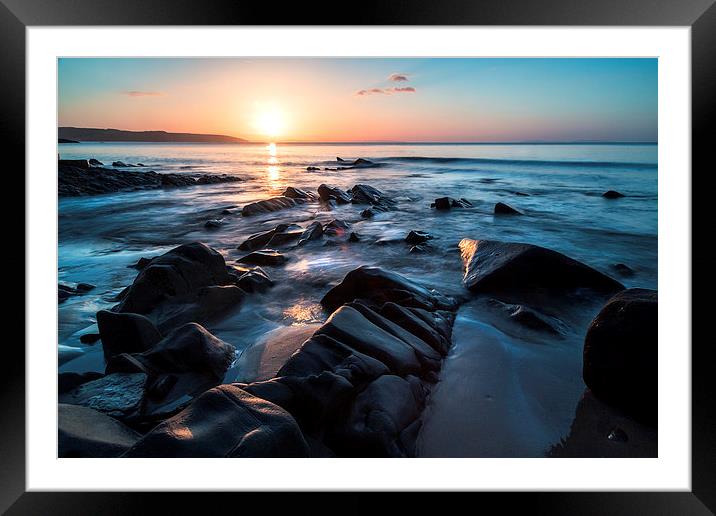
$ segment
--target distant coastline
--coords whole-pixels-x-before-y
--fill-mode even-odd
[[[134,142],[189,143],[248,143],[247,140],[227,135],[188,133],[174,133],[163,131],[130,131],[114,129],[58,127],[58,136],[60,143],[68,143],[61,140],[72,140],[80,142]]]

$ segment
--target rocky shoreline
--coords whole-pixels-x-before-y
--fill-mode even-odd
[[[464,292],[456,299],[390,270],[361,265],[324,292],[320,303],[328,318],[302,341],[285,348],[280,363],[272,364],[272,376],[224,383],[225,374],[238,358],[232,345],[212,335],[204,326],[275,284],[261,265],[282,266],[286,261],[279,249],[326,238],[349,242],[361,239],[340,219],[328,223],[286,224],[251,236],[236,247],[249,254],[228,265],[221,253],[199,242],[181,245],[153,259],[140,261],[135,281],[119,294],[115,307],[97,313],[99,337],[106,362],[104,374],[61,373],[59,380],[59,455],[70,457],[414,457],[426,407],[453,343],[453,324],[462,302],[484,299],[497,318],[530,331],[559,335],[566,323],[557,309],[544,309],[588,298],[602,300],[603,306],[590,325],[584,347],[584,377],[590,398],[598,399],[599,410],[621,416],[621,428],[593,438],[591,456],[607,455],[615,434],[620,440],[629,420],[656,430],[656,292],[625,288],[620,282],[576,260],[546,248],[522,243],[463,239],[458,247],[464,270]],[[107,169],[60,162],[61,195],[87,195],[112,191],[204,184],[199,177],[183,183],[175,175]],[[347,192],[323,183],[316,193],[290,187],[281,196],[244,205],[241,216],[262,215],[312,201],[327,205],[354,204],[364,219],[395,208],[395,200],[369,185],[357,184]],[[404,237],[414,253],[433,237],[416,229]],[[435,199],[436,210],[471,209],[469,200]],[[553,455],[580,455],[566,441]],[[583,425],[574,423],[574,440],[579,440]],[[581,404],[583,416],[595,403]],[[500,206],[495,213],[509,213]]]
[[[118,170],[114,168],[104,168],[103,164],[96,160],[58,160],[58,196],[65,197],[84,196],[129,191],[202,185],[242,181],[240,177],[230,175],[157,173],[153,171],[142,171]],[[119,162],[112,165],[120,167],[146,167],[143,165],[129,165]]]

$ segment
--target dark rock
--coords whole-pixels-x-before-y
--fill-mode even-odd
[[[117,307],[117,311],[147,314],[169,298],[195,293],[203,287],[228,284],[230,280],[223,257],[218,252],[198,242],[182,245],[154,258],[137,276],[123,300]]]
[[[555,335],[561,335],[560,329],[561,325],[560,321],[553,317],[542,314],[524,305],[505,303],[496,299],[489,299],[489,304],[503,312],[509,319],[523,327],[536,331],[548,333]]]
[[[249,216],[277,211],[296,206],[298,200],[283,196],[280,196],[248,204],[243,207],[241,212],[243,216]]]
[[[128,165],[121,161],[114,161],[112,164],[113,167],[128,167],[126,166]]]
[[[235,357],[235,348],[214,336],[201,326],[195,323],[189,323],[174,330],[151,349],[143,353],[115,355],[107,363],[107,374],[144,372],[150,376],[142,406],[141,416],[146,418],[169,412],[171,408],[186,403],[188,397],[196,395],[222,382],[225,374]]]
[[[235,176],[226,174],[203,174],[205,175],[194,176],[195,184],[200,185],[207,185],[220,184],[230,182],[238,182],[243,180],[239,177]]]
[[[319,171],[320,169],[320,167],[313,166],[309,166],[305,169],[308,171]]]
[[[622,263],[612,264],[612,269],[617,273],[624,277],[630,277],[634,275],[635,271],[630,267]]]
[[[434,202],[430,206],[440,210],[448,210],[452,208],[462,208],[471,207],[472,203],[463,198],[457,200],[449,197],[443,197],[441,198],[436,198]]]
[[[141,435],[111,417],[90,408],[60,403],[58,407],[58,457],[117,457],[126,451],[140,439]]]
[[[301,230],[300,226],[293,224],[279,224],[273,229],[252,235],[248,239],[238,246],[238,250],[251,251],[263,248],[278,234],[287,232],[293,234]],[[298,233],[299,237],[303,233]]]
[[[408,344],[372,323],[353,307],[343,306],[334,312],[326,322],[316,333],[320,335],[326,335],[384,363],[390,370],[398,374],[420,373],[422,367],[420,361],[414,349]]]
[[[513,215],[522,215],[521,212],[502,202],[497,202],[494,207],[494,214]]]
[[[389,372],[388,368],[381,362],[348,346],[325,334],[316,334],[302,344],[302,345],[289,359],[278,372],[277,377],[284,377],[288,376],[299,377],[314,376],[326,371],[345,377],[354,386],[362,386],[380,376]]]
[[[134,268],[138,270],[141,270],[151,263],[152,259],[143,257],[139,257],[141,258],[134,264],[127,266],[130,268]]]
[[[63,143],[68,144],[66,143],[73,144],[80,143],[79,141],[70,139],[62,138],[58,138],[58,143]]]
[[[121,313],[102,310],[97,313],[97,320],[105,358],[122,353],[139,353],[150,349],[163,338],[149,318],[136,313]]]
[[[446,297],[433,290],[428,289],[398,274],[375,267],[362,266],[348,273],[339,285],[335,286],[325,295],[321,301],[322,306],[329,311],[334,311],[340,306],[359,298],[371,300],[378,304],[392,301],[405,306],[424,308],[429,310],[442,309],[453,310],[456,306],[454,300]]]
[[[92,158],[88,162],[90,166],[103,166],[104,164],[100,161],[96,159]]]
[[[330,187],[322,183],[318,188],[318,193],[321,200],[326,201],[334,200],[338,204],[346,204],[351,202],[351,196],[344,191],[336,187]]]
[[[220,228],[223,223],[223,219],[210,219],[205,222],[204,227],[208,229],[215,229]]]
[[[647,424],[656,424],[657,419],[658,341],[658,295],[656,291],[644,289],[627,289],[617,294],[608,301],[591,323],[585,337],[583,371],[584,382],[598,398],[622,410],[628,415]]]
[[[222,385],[206,392],[197,398],[191,405],[175,416],[161,423],[125,453],[124,457],[308,457],[308,447],[296,422],[285,410],[265,400],[255,397],[235,385]]]
[[[555,251],[529,244],[467,239],[463,239],[459,244],[465,269],[463,282],[467,288],[475,292],[526,291],[540,290],[550,292],[573,290],[580,288],[588,288],[598,292],[611,293],[625,288],[619,282],[575,260]]]
[[[91,345],[97,342],[101,338],[99,334],[93,333],[87,333],[81,335],[79,341],[85,344]]]
[[[404,379],[393,375],[384,375],[373,382],[362,392],[358,395],[349,410],[348,416],[339,431],[339,439],[336,445],[346,455],[360,457],[366,456],[391,457],[404,457],[407,453],[399,442],[400,434],[419,417],[420,407],[414,396],[410,383]]]
[[[58,168],[68,167],[72,167],[80,169],[87,169],[90,167],[90,163],[87,160],[81,159],[77,160],[58,160]]]
[[[412,311],[397,304],[390,302],[381,306],[380,312],[383,316],[400,326],[431,346],[436,351],[445,357],[450,345],[450,340],[446,338],[437,331],[434,321],[427,322]]]
[[[351,232],[347,241],[355,243],[360,241],[361,239],[361,235],[355,232]]]
[[[347,231],[349,224],[342,220],[334,219],[327,223],[323,227],[323,232],[330,236],[343,236]]]
[[[320,222],[314,221],[304,230],[300,237],[298,241],[299,246],[306,244],[310,241],[320,239],[323,234],[323,228]]]
[[[241,275],[237,281],[236,285],[246,292],[253,293],[259,293],[264,292],[273,285],[273,282],[265,271],[259,267],[256,267],[255,269],[248,271]]]
[[[143,398],[147,375],[143,373],[113,373],[92,381],[87,382],[66,393],[59,396],[60,403],[67,403],[75,405],[80,405],[94,409],[113,417],[118,418],[127,417],[137,412]]]
[[[125,191],[155,189],[167,187],[178,187],[191,186],[199,184],[210,184],[240,181],[242,179],[236,176],[212,174],[197,177],[185,174],[159,174],[153,171],[141,171],[119,170],[104,168],[100,166],[89,166],[88,162],[69,164],[64,160],[60,160],[58,168],[58,196],[74,196],[91,195]]]
[[[351,203],[356,204],[369,204],[374,205],[383,203],[388,199],[384,194],[377,189],[371,186],[363,184],[357,184],[350,189],[352,197]]]
[[[440,367],[441,354],[436,351],[421,339],[392,321],[366,305],[361,303],[351,303],[346,305],[356,310],[374,325],[394,336],[410,346],[415,352],[424,370],[438,370]]]
[[[68,392],[80,385],[100,378],[105,375],[101,374],[103,373],[95,372],[77,373],[73,372],[64,372],[58,374],[58,393],[61,394]]]
[[[297,188],[293,187],[287,187],[285,191],[283,192],[282,196],[294,199],[302,199],[308,201],[317,199],[313,193]]]
[[[80,292],[87,292],[96,288],[94,285],[86,283],[78,283],[76,287],[76,290]]]
[[[261,249],[253,252],[237,260],[240,263],[248,263],[260,265],[273,265],[275,266],[284,264],[287,260],[285,256],[277,251],[272,249]]]
[[[405,240],[408,244],[414,245],[423,243],[433,238],[430,234],[421,231],[411,230],[406,237]]]
[[[609,199],[614,199],[618,198],[625,197],[625,195],[619,192],[612,190],[608,190],[602,194],[602,197]]]

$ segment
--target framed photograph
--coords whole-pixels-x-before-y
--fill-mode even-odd
[[[371,491],[508,492],[488,497],[501,508],[556,514],[708,514],[716,510],[710,339],[696,338],[694,322],[708,304],[692,303],[692,275],[702,290],[712,287],[711,260],[692,260],[697,223],[708,236],[710,215],[699,213],[692,170],[707,159],[707,126],[713,118],[716,9],[711,2],[517,2],[508,11],[498,2],[451,1],[434,7],[389,3],[361,5],[348,25],[320,8],[249,6],[224,1],[201,7],[187,2],[53,2],[3,0],[3,137],[11,146],[14,170],[25,170],[25,348],[8,346],[3,437],[0,441],[2,508],[11,514],[137,512],[158,495],[165,511],[189,509],[170,492],[343,491],[356,508],[370,504]]]

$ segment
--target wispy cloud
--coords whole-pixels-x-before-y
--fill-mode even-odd
[[[160,96],[163,94],[161,92],[147,91],[129,90],[131,91],[125,91],[121,94],[128,96],[133,97]]]
[[[408,81],[408,79],[407,75],[394,73],[389,76],[388,80],[392,82],[401,82]]]
[[[395,87],[393,88],[374,88],[366,90],[360,90],[356,92],[356,96],[382,95],[388,95],[404,93],[413,93],[417,90],[413,87]]]

